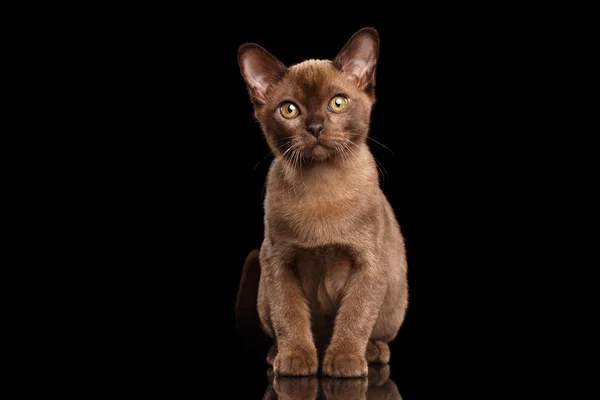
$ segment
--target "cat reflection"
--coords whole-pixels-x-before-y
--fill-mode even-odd
[[[272,369],[268,370],[269,384],[262,400],[315,400],[319,399],[336,400],[403,400],[396,385],[390,378],[390,372],[389,365],[369,365],[367,379],[347,379],[304,377],[282,377],[273,375]]]

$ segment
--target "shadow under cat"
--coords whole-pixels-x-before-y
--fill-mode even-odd
[[[271,368],[267,371],[269,384],[262,400],[314,400],[318,399],[337,400],[403,400],[396,385],[390,378],[390,368],[388,364],[370,364],[368,368],[368,378],[340,378],[292,377],[276,376]]]

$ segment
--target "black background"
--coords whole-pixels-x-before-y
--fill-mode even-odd
[[[492,240],[489,226],[503,219],[503,211],[495,206],[504,194],[494,186],[502,167],[495,162],[503,151],[511,115],[520,111],[507,105],[517,64],[522,66],[525,49],[514,46],[513,27],[484,12],[475,20],[456,9],[410,10],[385,18],[382,10],[377,17],[332,18],[310,12],[294,20],[247,14],[239,8],[227,14],[161,9],[129,12],[102,25],[90,43],[93,86],[98,95],[96,148],[104,150],[98,161],[93,214],[100,233],[98,257],[103,262],[102,277],[108,284],[99,303],[106,324],[98,323],[100,353],[111,354],[115,377],[151,391],[160,386],[169,392],[185,388],[201,393],[212,386],[226,398],[235,390],[240,398],[257,399],[262,397],[267,381],[264,343],[249,348],[235,332],[233,309],[243,262],[249,251],[260,246],[263,230],[263,184],[271,157],[257,123],[237,63],[237,47],[246,42],[258,42],[288,66],[309,58],[332,59],[356,30],[368,26],[378,29],[381,41],[371,135],[369,146],[382,168],[381,185],[397,215],[406,240],[409,270],[410,304],[405,324],[392,345],[391,374],[404,399],[426,398],[427,392],[454,393],[472,389],[482,381],[465,382],[477,374],[480,358],[499,351],[485,336],[497,327],[479,323],[488,307],[480,297],[494,286],[493,268],[484,255]]]

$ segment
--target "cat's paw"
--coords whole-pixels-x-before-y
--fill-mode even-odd
[[[296,350],[292,351],[279,351],[273,362],[273,368],[276,375],[289,376],[307,376],[316,374],[318,367],[318,363],[316,351],[302,350]]]
[[[322,390],[327,400],[365,400],[368,387],[368,383],[366,379],[362,378],[348,379],[325,379],[322,383]]]
[[[368,373],[368,367],[367,362],[363,354],[348,353],[339,351],[334,351],[328,350],[323,363],[323,373],[328,376],[335,377],[366,377]]]
[[[367,345],[366,352],[366,358],[369,363],[387,364],[390,359],[390,352],[389,347],[386,343],[379,341],[369,341]]]
[[[318,393],[318,380],[313,377],[284,377],[276,376],[274,379],[273,387],[277,395],[280,400],[316,400]]]

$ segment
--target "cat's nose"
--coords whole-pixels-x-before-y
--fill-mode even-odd
[[[322,130],[324,128],[322,124],[312,124],[307,126],[307,130],[314,136],[318,139]]]

